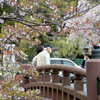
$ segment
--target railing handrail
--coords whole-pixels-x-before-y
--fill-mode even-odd
[[[72,66],[74,67],[66,65],[55,64],[51,64],[49,65],[37,66],[36,69],[40,71],[45,70],[51,70],[55,69],[53,70],[65,71],[71,73],[75,74],[73,73],[75,73],[82,76],[86,77],[86,69],[76,67]]]

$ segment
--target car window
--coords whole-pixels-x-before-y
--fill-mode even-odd
[[[51,60],[51,62],[49,63],[54,64],[62,64],[62,61],[60,60]]]
[[[63,63],[64,65],[75,66],[72,62],[65,60],[63,60]]]

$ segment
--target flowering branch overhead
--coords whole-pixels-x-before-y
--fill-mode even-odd
[[[97,3],[96,5],[91,7],[91,5],[89,8],[89,5],[86,9],[82,10],[80,5],[79,8],[77,4],[76,7],[77,5],[77,12],[74,7],[69,7],[66,13],[64,14],[63,12],[63,18],[61,13],[59,7],[56,6],[58,5],[55,5],[52,1],[48,1],[48,0],[43,3],[42,3],[38,0],[39,1],[31,0],[32,1],[28,0],[25,3],[25,5],[22,1],[20,4],[20,0],[11,0],[13,1],[4,0],[4,2],[8,4],[11,9],[11,12],[9,14],[6,12],[3,13],[0,17],[0,19],[4,19],[5,21],[5,19],[15,21],[23,24],[28,26],[32,28],[34,28],[34,30],[39,31],[34,27],[37,26],[48,26],[55,25],[59,26],[59,23],[61,23],[61,21],[65,21],[70,19],[74,17],[76,17],[74,16],[78,13],[79,14],[83,14],[85,13],[94,7],[98,5]],[[44,11],[47,8],[49,11],[50,9],[50,12],[44,13],[43,9]],[[36,19],[39,19],[40,21],[41,22],[36,22]],[[42,7],[46,7],[44,10]],[[25,17],[28,16],[28,18]],[[3,3],[2,1],[1,3]],[[43,6],[41,7],[39,6]]]
[[[64,1],[65,5],[62,3],[58,3],[56,0],[55,2],[51,0],[25,0],[27,1],[21,0],[3,0],[0,2],[0,6],[3,10],[5,7],[5,5],[7,5],[9,9],[9,12],[5,11],[0,15],[0,19],[1,23],[3,23],[7,20],[9,20],[15,22],[20,23],[25,26],[19,31],[16,30],[19,30],[15,28],[17,27],[12,28],[17,31],[10,32],[11,34],[10,34],[2,41],[6,43],[10,41],[11,42],[16,40],[16,42],[20,41],[23,37],[23,30],[24,32],[24,36],[27,36],[27,33],[29,33],[29,40],[32,40],[33,37],[35,37],[35,35],[39,36],[41,35],[47,38],[47,35],[45,34],[49,34],[54,35],[59,33],[62,34],[66,34],[71,30],[75,30],[73,31],[80,30],[86,30],[84,29],[91,30],[95,30],[95,27],[90,26],[88,27],[83,27],[84,22],[80,21],[82,22],[79,21],[82,16],[83,16],[89,11],[94,8],[98,6],[100,6],[99,1],[97,4],[93,5],[91,5],[88,1],[86,2],[81,0],[77,0],[74,4],[76,6],[70,6],[65,2]],[[89,23],[88,23],[90,19],[88,19],[86,23],[87,24],[91,24]],[[17,34],[17,33],[21,35],[19,37]],[[5,34],[2,36],[5,37]],[[7,30],[5,29],[3,28],[3,30]],[[3,32],[8,34],[7,32]],[[33,44],[34,46],[34,43],[30,43]],[[93,23],[93,21],[90,22]],[[26,28],[26,29],[23,28],[27,27]],[[16,39],[13,38],[17,37],[16,38]],[[20,26],[19,24],[18,26]],[[7,31],[9,32],[9,30]],[[10,29],[10,26],[9,27]]]

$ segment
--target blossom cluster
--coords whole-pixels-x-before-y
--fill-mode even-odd
[[[11,100],[15,99],[13,100],[17,99],[32,100],[30,99],[39,100],[40,99],[39,94],[40,94],[40,90],[36,89],[37,90],[28,90],[26,93],[23,87],[22,88],[20,84],[24,81],[22,81],[22,73],[19,72],[19,74],[14,74],[9,77],[5,78],[3,79],[5,80],[0,81],[0,100],[6,100],[11,99]],[[34,68],[29,69],[31,70],[26,70],[28,71],[24,73],[26,74],[30,77],[32,76],[33,77],[36,79],[38,75],[38,73],[35,69],[34,71]],[[24,72],[24,70],[22,71]]]

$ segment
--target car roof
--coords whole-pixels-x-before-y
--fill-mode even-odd
[[[61,58],[49,58],[52,60],[67,60],[72,62],[74,61],[69,60],[71,59]]]

